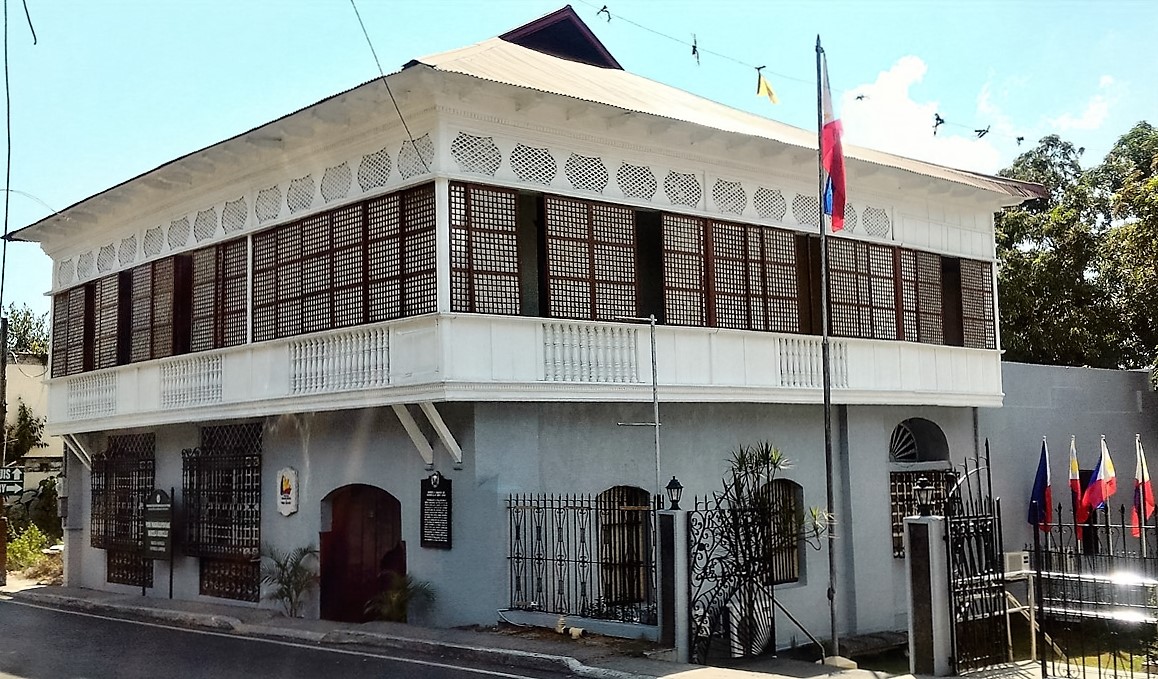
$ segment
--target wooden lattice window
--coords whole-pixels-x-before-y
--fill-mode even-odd
[[[188,350],[189,258],[184,255],[151,262],[134,268],[130,274],[130,340],[129,359],[133,362],[155,359],[184,353]]]
[[[832,333],[838,336],[893,340],[897,339],[897,299],[895,249],[887,246],[842,239],[828,239],[830,316]]]
[[[154,462],[155,438],[152,433],[109,437],[107,449],[94,457],[90,478],[90,544],[95,548],[127,552],[139,552],[143,544],[143,503],[154,487]]]
[[[436,308],[435,242],[435,206],[433,185],[427,185],[318,214],[254,236],[253,338],[258,341],[433,312]]]
[[[93,304],[91,287],[86,285],[77,287],[56,295],[53,301],[52,357],[52,376],[57,377],[75,374],[91,369],[93,356],[91,336]]]
[[[137,587],[153,587],[153,560],[144,558],[138,553],[109,550],[105,552],[106,560],[106,582],[113,584],[119,584]]]
[[[598,533],[603,603],[610,606],[622,606],[632,604],[649,603],[654,589],[649,581],[652,572],[650,566],[653,558],[652,545],[652,515],[651,497],[647,490],[635,487],[616,486],[599,494],[596,499],[599,520]]]
[[[185,553],[190,556],[242,561],[258,559],[260,546],[261,470],[262,431],[260,423],[205,427],[201,431],[201,447],[183,450],[183,495],[185,502]]]
[[[514,315],[520,313],[520,294],[517,241],[518,193],[511,190],[453,183],[450,187],[451,301],[453,311]]]
[[[707,326],[707,319],[705,226],[703,220],[679,215],[664,214],[662,220],[663,258],[663,273],[666,323],[674,325]]]
[[[195,251],[191,254],[192,266],[192,312],[190,350],[194,352],[239,345],[246,342],[247,280],[247,243],[242,239]]]
[[[964,346],[973,348],[996,349],[996,333],[994,319],[994,306],[992,268],[990,263],[981,261],[962,259],[960,264],[962,321],[964,342]]]
[[[121,277],[115,274],[101,279],[93,283],[94,322],[93,334],[94,338],[93,364],[94,370],[116,366],[123,361],[120,337]]]
[[[897,339],[936,344],[944,344],[942,293],[942,271],[941,256],[931,253],[902,249],[899,251],[900,277],[903,317],[902,332]]]
[[[554,317],[596,320],[611,320],[617,317],[636,315],[638,291],[635,255],[636,248],[634,211],[626,207],[547,195],[545,202],[548,316]]]
[[[800,332],[799,296],[794,236],[787,231],[756,226],[717,222],[710,222],[711,259],[709,263],[712,287],[709,297],[712,301],[709,324],[717,327],[788,332]]]

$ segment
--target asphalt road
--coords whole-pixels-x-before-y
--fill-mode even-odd
[[[33,606],[0,599],[0,679],[125,679],[236,678],[253,679],[258,677],[343,679],[347,677],[368,677],[458,679],[543,679],[557,675],[515,668],[465,666],[459,661],[445,661],[432,657],[405,657],[369,648],[336,648],[178,628]]]

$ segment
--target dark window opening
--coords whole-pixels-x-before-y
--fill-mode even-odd
[[[636,211],[636,240],[638,247],[636,256],[639,284],[639,303],[638,316],[643,317],[654,315],[659,323],[666,323],[663,283],[663,249],[662,218],[660,213],[651,211]]]
[[[961,260],[950,257],[942,257],[942,292],[944,343],[951,346],[964,346],[964,340],[962,318]]]

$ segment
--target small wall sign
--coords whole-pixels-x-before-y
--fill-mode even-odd
[[[151,492],[146,501],[144,509],[145,531],[143,555],[144,559],[165,560],[170,558],[172,543],[171,537],[172,515],[172,503],[169,494],[159,489]]]
[[[298,497],[299,487],[297,470],[291,467],[280,469],[276,477],[277,489],[277,501],[278,511],[284,516],[288,516],[298,511]]]
[[[422,548],[451,549],[452,543],[451,523],[452,511],[452,482],[436,471],[421,482],[420,531],[421,544]]]

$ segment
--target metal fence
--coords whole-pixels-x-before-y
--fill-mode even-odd
[[[1139,525],[1136,537],[1125,507],[1099,511],[1088,521],[1078,525],[1070,514],[1068,522],[1060,505],[1049,530],[1037,536],[1032,563],[1038,588],[1038,616],[1044,638],[1039,641],[1044,675],[1090,678],[1111,677],[1150,677],[1158,675],[1158,544],[1156,525]]]
[[[657,623],[656,592],[656,504],[650,494],[638,488],[616,487],[597,495],[565,495],[533,494],[511,495],[507,501],[509,524],[510,608],[653,625]]]

